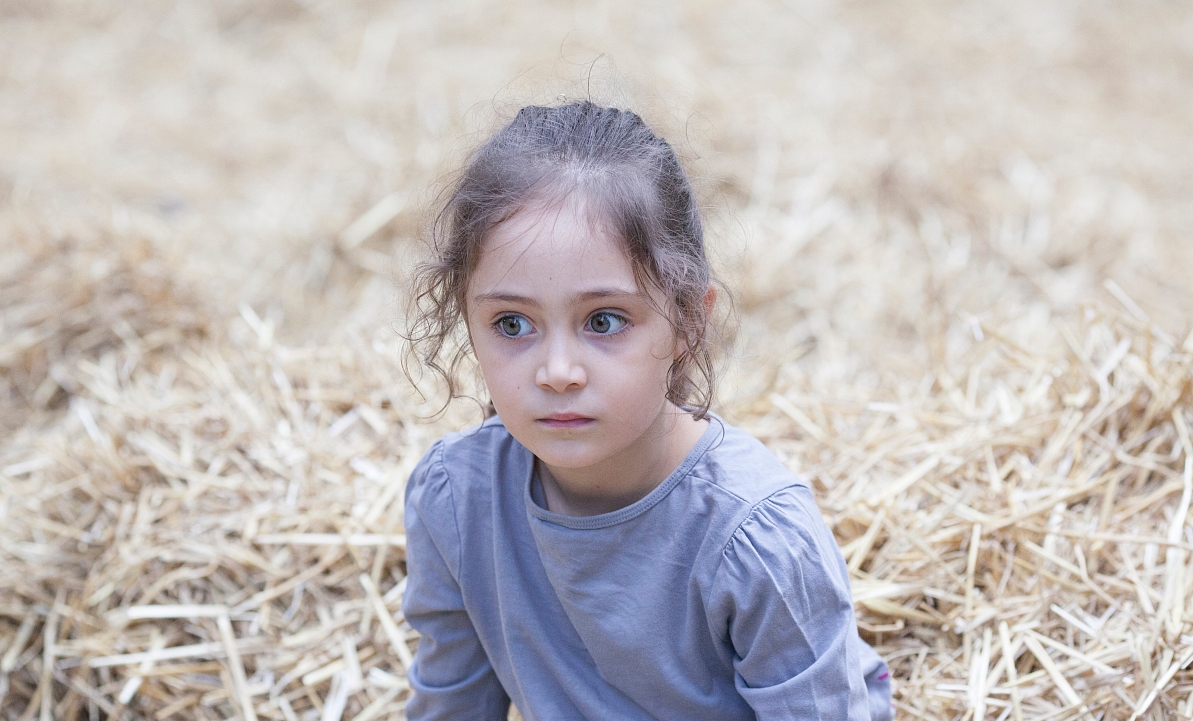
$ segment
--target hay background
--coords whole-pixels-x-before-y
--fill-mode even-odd
[[[399,629],[378,623],[359,575],[367,574],[399,621],[400,533],[400,486],[412,460],[441,432],[476,416],[464,403],[438,423],[426,423],[397,365],[401,286],[439,179],[496,120],[523,102],[587,94],[636,105],[682,147],[712,208],[711,239],[736,298],[740,334],[719,407],[810,477],[852,565],[863,633],[891,660],[901,716],[909,718],[1104,718],[1193,716],[1189,615],[1188,440],[1193,289],[1193,151],[1193,10],[1183,3],[746,2],[640,3],[6,2],[0,4],[0,717],[392,718],[402,701]],[[378,233],[349,248],[340,233],[387,196],[398,212]],[[205,643],[217,646],[181,659],[119,665],[113,655]],[[130,620],[127,609],[147,605],[202,604],[190,619]],[[117,700],[142,675],[127,707]],[[229,635],[247,640],[228,658]]]

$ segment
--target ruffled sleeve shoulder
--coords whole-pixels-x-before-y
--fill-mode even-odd
[[[831,719],[868,721],[870,714],[846,564],[807,487],[793,485],[778,491],[755,506],[726,544],[710,592],[710,622],[734,648],[735,685],[760,719]]]
[[[444,462],[444,440],[439,440],[427,451],[410,474],[405,490],[405,523],[409,544],[431,543],[454,577],[458,578],[460,566],[460,550],[461,544],[449,475]]]
[[[460,588],[461,539],[450,477],[444,461],[444,443],[440,441],[430,449],[413,471],[407,483],[405,513],[408,579],[402,610],[409,624],[420,633],[420,641],[407,677],[413,693],[406,710],[406,717],[412,721],[465,718],[498,721],[506,718],[510,700],[499,682],[468,614]]]

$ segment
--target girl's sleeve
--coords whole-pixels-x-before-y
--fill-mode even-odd
[[[807,487],[793,485],[773,495],[755,507],[727,544],[710,593],[710,617],[719,633],[724,634],[734,650],[735,683],[740,694],[754,710],[758,720],[885,721],[892,718],[888,677],[884,662],[858,637],[846,566],[835,541],[819,513]]]
[[[406,490],[405,522],[407,541],[407,586],[403,600],[403,612],[408,622],[421,636],[408,679],[413,692],[406,710],[407,718],[413,721],[449,719],[506,721],[510,701],[493,670],[466,610],[458,581],[461,544],[448,475],[440,456],[442,448],[438,445],[431,449],[411,474]]]

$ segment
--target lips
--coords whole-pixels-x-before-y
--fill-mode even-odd
[[[537,419],[537,422],[550,428],[569,429],[576,429],[584,427],[594,422],[595,419],[578,414],[572,413],[557,413],[549,416]]]

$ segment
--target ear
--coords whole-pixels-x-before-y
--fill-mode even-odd
[[[711,317],[717,297],[717,290],[715,285],[710,285],[704,297],[703,301],[706,313]]]

